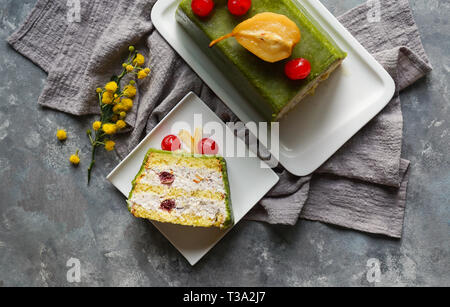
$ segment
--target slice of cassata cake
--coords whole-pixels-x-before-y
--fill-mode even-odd
[[[150,149],[145,158],[141,169],[133,182],[133,187],[128,200],[129,210],[136,217],[162,222],[188,226],[228,228],[234,224],[234,220],[231,205],[226,162],[224,158],[213,156],[201,156]]]
[[[222,70],[240,91],[253,105],[267,121],[278,121],[308,95],[312,94],[321,81],[325,80],[342,62],[346,58],[346,54],[297,0],[253,0],[251,9],[244,17],[235,17],[227,10],[227,0],[215,0],[215,7],[210,16],[203,18],[196,16],[193,12],[191,6],[191,0],[182,0],[177,11],[176,19],[190,35],[205,51],[213,59],[215,64]],[[283,15],[295,22],[301,33],[301,41],[294,47],[292,55],[289,59],[273,63],[265,62],[247,50],[234,39],[223,40],[211,49],[207,49],[210,42],[231,32],[240,23],[256,15],[265,12],[269,12]],[[284,67],[287,61],[297,58],[306,58],[311,64],[311,73],[306,79],[294,81],[289,79],[285,76]]]

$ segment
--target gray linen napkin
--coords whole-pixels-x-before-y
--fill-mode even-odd
[[[392,75],[397,85],[397,94],[386,109],[347,144],[312,176],[301,178],[293,176],[280,167],[276,169],[281,178],[280,182],[246,218],[277,224],[295,224],[299,217],[333,224],[357,230],[401,238],[406,197],[408,161],[401,159],[402,129],[402,115],[400,105],[399,92],[430,71],[431,67],[422,46],[407,0],[381,0],[381,19],[377,22],[369,22],[367,17],[372,6],[364,4],[343,15],[340,20]],[[120,136],[118,152],[122,157],[132,150],[145,135],[190,91],[195,91],[225,122],[238,120],[171,48],[153,27],[150,18],[150,12],[155,0],[120,0],[116,1],[100,0],[80,0],[81,21],[68,23],[66,1],[48,0],[38,0],[37,4],[21,28],[8,39],[11,46],[48,72],[48,80],[38,103],[43,106],[77,115],[94,114],[98,113],[95,92],[95,88],[109,80],[111,75],[117,73],[117,67],[130,44],[135,45],[151,58],[152,77],[138,83],[139,91],[134,110],[126,120],[134,129],[128,134]]]

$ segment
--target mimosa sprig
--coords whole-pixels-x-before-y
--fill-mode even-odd
[[[96,162],[95,158],[98,147],[103,147],[108,151],[114,151],[116,143],[111,140],[112,136],[127,127],[126,120],[127,114],[133,107],[134,101],[137,91],[135,78],[140,79],[146,78],[150,72],[150,68],[143,67],[145,63],[145,57],[136,51],[134,46],[129,46],[129,55],[126,61],[122,65],[123,69],[121,74],[117,76],[113,76],[110,81],[102,88],[97,88],[96,92],[98,96],[100,111],[100,119],[94,122],[91,129],[86,132],[92,146],[92,156],[90,165],[88,169],[88,184],[90,183],[92,171]],[[128,75],[132,75],[135,77],[127,83],[122,90],[122,79]]]

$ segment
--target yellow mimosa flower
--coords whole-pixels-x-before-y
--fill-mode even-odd
[[[77,150],[77,153],[71,156],[69,160],[72,165],[77,166],[80,164],[80,160],[79,155]]]
[[[139,53],[135,56],[137,57],[133,60],[133,64],[139,66],[141,66],[145,64],[145,57],[141,54]]]
[[[112,82],[107,83],[105,87],[106,91],[113,93],[115,93],[117,91],[118,87],[117,83],[114,81],[110,81]]]
[[[135,97],[137,92],[136,86],[135,88],[133,85],[127,85],[124,89],[123,94],[128,97],[131,98]]]
[[[113,101],[113,94],[110,92],[104,92],[102,96],[102,103],[105,104],[111,104]]]
[[[110,141],[106,141],[105,144],[105,149],[108,151],[113,151],[115,148],[115,142],[108,140]]]
[[[59,141],[65,141],[67,138],[67,134],[65,130],[61,129],[62,130],[58,130],[56,135]]]
[[[96,132],[97,131],[101,128],[102,124],[100,121],[97,121],[93,123],[93,128]]]
[[[118,120],[116,124],[117,128],[122,129],[126,127],[127,126],[126,122],[122,120]]]
[[[102,128],[105,133],[109,135],[112,135],[116,133],[117,131],[117,126],[114,124],[107,123],[109,124],[104,124]]]

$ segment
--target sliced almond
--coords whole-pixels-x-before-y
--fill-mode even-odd
[[[180,131],[178,135],[183,144],[187,147],[189,152],[193,154],[194,152],[195,154],[194,147],[195,149],[194,143],[194,139],[188,131],[183,129],[183,130]]]
[[[201,154],[201,153],[198,148],[198,144],[200,143],[203,138],[203,129],[201,128],[196,128],[194,134],[194,150],[196,154]]]

